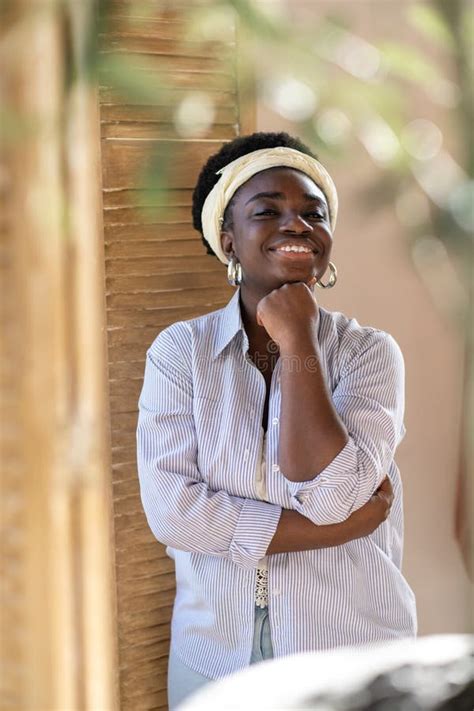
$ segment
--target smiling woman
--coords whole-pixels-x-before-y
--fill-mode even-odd
[[[238,288],[225,308],[164,328],[148,350],[137,433],[139,474],[142,502],[151,530],[175,561],[177,590],[173,613],[168,692],[171,709],[199,686],[272,656],[415,636],[417,627],[414,595],[401,572],[403,529],[402,482],[393,456],[404,435],[404,359],[396,341],[387,333],[319,306],[314,287],[333,287],[338,274],[330,259],[337,214],[337,191],[328,173],[306,145],[283,133],[260,133],[234,140],[209,159],[201,173],[194,193],[193,218],[209,253],[227,265],[228,281]],[[327,284],[321,281],[328,267],[332,273]]]

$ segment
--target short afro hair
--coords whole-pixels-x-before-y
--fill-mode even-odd
[[[256,132],[249,135],[238,137],[232,141],[223,145],[221,149],[207,160],[200,173],[193,193],[192,208],[193,226],[201,235],[202,240],[208,254],[216,256],[210,245],[203,236],[201,217],[203,205],[208,195],[219,179],[216,172],[228,164],[240,157],[256,150],[281,146],[297,150],[317,159],[317,155],[307,146],[297,138],[291,136],[285,132]],[[226,209],[225,220],[228,219],[228,210],[232,204],[232,199]]]

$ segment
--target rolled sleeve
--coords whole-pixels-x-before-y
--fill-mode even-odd
[[[234,562],[242,567],[256,567],[259,560],[264,557],[278,526],[282,510],[279,506],[255,500],[246,499],[243,504],[230,547],[231,558]],[[254,534],[258,531],[259,535]]]
[[[396,450],[406,431],[403,421],[405,376],[404,360],[400,348],[393,337],[382,331],[373,330],[344,370],[332,397],[334,405],[349,434],[349,440],[329,465],[312,479],[302,482],[286,481],[294,509],[319,525],[333,524],[346,520],[351,513],[366,504],[388,473]]]
[[[197,466],[197,438],[194,422],[192,377],[186,363],[186,353],[180,351],[179,342],[174,342],[168,330],[164,330],[159,336],[147,354],[144,382],[139,402],[139,414],[137,432],[137,458],[141,500],[149,526],[157,540],[175,549],[226,557],[242,568],[255,568],[265,553],[278,525],[281,513],[281,506],[230,495],[224,490],[216,491],[211,489]]]

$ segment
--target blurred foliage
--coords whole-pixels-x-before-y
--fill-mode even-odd
[[[415,266],[423,278],[434,267],[437,258],[453,267],[453,277],[463,286],[460,301],[448,306],[449,314],[465,326],[466,309],[473,278],[474,186],[474,83],[473,48],[474,8],[469,0],[435,0],[409,3],[399,12],[405,25],[399,36],[415,38],[410,41],[385,38],[370,40],[353,31],[347,14],[337,14],[337,3],[331,12],[322,16],[316,9],[314,22],[293,24],[290,3],[252,3],[247,0],[224,0],[208,4],[199,12],[211,15],[225,6],[232,8],[240,25],[241,55],[249,65],[244,75],[251,78],[257,66],[257,92],[273,111],[292,122],[296,132],[327,155],[346,161],[355,143],[362,144],[375,165],[373,185],[364,188],[364,198],[372,210],[392,205],[408,238]],[[435,279],[429,277],[425,282],[438,306],[447,309]],[[455,157],[450,144],[457,142]],[[373,3],[373,12],[384,12]],[[421,97],[426,108],[420,108]]]
[[[411,2],[400,8],[401,36],[415,38],[409,41],[380,36],[377,40],[369,39],[351,29],[351,18],[334,4],[327,13],[316,6],[306,22],[294,21],[291,3],[253,0],[196,0],[184,3],[168,0],[83,0],[86,32],[64,44],[64,87],[65,99],[78,78],[100,83],[101,88],[131,104],[154,110],[158,121],[164,105],[172,111],[177,135],[204,139],[213,124],[215,95],[210,91],[176,91],[174,75],[166,72],[165,59],[159,64],[148,54],[126,51],[115,39],[118,18],[122,29],[159,18],[187,20],[181,43],[193,43],[194,48],[218,47],[220,64],[233,72],[235,60],[234,27],[238,29],[240,100],[255,95],[322,154],[346,162],[356,144],[361,144],[374,164],[373,185],[364,188],[363,196],[372,211],[391,203],[407,234],[415,265],[423,275],[423,262],[433,265],[433,254],[447,254],[468,294],[472,277],[474,178],[474,65],[473,51],[474,9],[470,0],[431,0]],[[70,0],[46,0],[27,3],[4,0],[0,3],[1,36],[14,46],[15,24],[40,18],[42,12],[54,8],[67,30],[71,9]],[[160,142],[160,154],[151,154],[143,184],[150,189],[149,200],[152,204],[154,190],[166,190],[166,173],[172,157],[165,142]],[[34,117],[19,115],[14,105],[3,107],[2,132],[9,140],[20,140],[23,133],[34,129]],[[442,243],[430,254],[425,238]],[[375,2],[371,12],[384,12]],[[418,249],[420,239],[425,249]]]

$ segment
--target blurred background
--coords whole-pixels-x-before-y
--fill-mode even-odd
[[[420,634],[473,632],[473,304],[474,157],[473,6],[466,0],[386,0],[161,2],[157,0],[2,0],[0,46],[2,107],[0,188],[2,244],[1,356],[2,465],[1,528],[1,709],[165,709],[169,625],[174,593],[173,566],[150,532],[141,507],[135,461],[135,425],[146,349],[165,325],[223,307],[232,296],[224,266],[207,252],[191,224],[191,195],[200,166],[225,141],[256,130],[288,130],[310,144],[336,181],[341,208],[332,251],[339,277],[336,289],[318,294],[321,305],[393,334],[403,351],[406,369],[406,436],[396,455],[404,486],[405,525],[404,572],[417,597]]]

